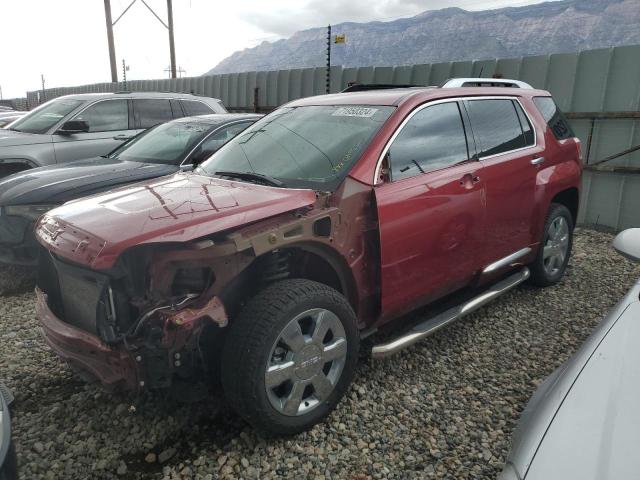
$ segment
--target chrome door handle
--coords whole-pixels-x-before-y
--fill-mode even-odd
[[[529,162],[533,165],[538,165],[542,164],[545,160],[545,158],[543,157],[538,157],[533,159]]]

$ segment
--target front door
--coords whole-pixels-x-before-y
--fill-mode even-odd
[[[473,160],[474,148],[467,141],[461,108],[458,102],[450,101],[423,106],[410,116],[388,148],[385,159],[389,172],[389,179],[375,188],[378,210],[381,248],[382,321],[411,310],[461,287],[470,282],[480,265],[479,255],[482,249],[484,230],[484,210],[482,168],[480,162]]]
[[[61,163],[105,155],[119,146],[126,140],[136,134],[135,130],[129,128],[129,118],[128,101],[124,99],[101,100],[91,105],[71,119],[74,120],[83,120],[89,124],[89,132],[66,135],[54,134],[53,138],[56,162]]]

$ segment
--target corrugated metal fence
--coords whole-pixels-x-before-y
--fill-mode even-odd
[[[535,87],[549,90],[565,112],[636,112],[640,110],[640,46],[625,46],[566,54],[556,54],[505,59],[427,64],[409,66],[344,68],[339,66],[331,68],[331,91],[336,92],[345,88],[350,82],[437,85],[452,77],[490,77],[494,75],[524,80]],[[256,107],[267,110],[297,98],[325,93],[325,68],[314,68],[168,79],[128,81],[125,89],[132,91],[163,91],[191,93],[220,98],[230,110],[252,110]],[[580,222],[607,226],[617,230],[633,226],[640,227],[640,174],[595,172],[587,171],[585,175]],[[639,119],[600,119],[592,123],[591,119],[573,119],[572,123],[584,146],[591,135],[589,159],[591,163],[640,143]],[[125,85],[121,82],[52,89],[45,90],[46,99],[73,93],[124,91]],[[640,166],[640,150],[609,162],[614,165]],[[42,92],[28,92],[27,98],[31,106],[38,104]]]

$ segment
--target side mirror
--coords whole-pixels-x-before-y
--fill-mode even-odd
[[[72,120],[65,122],[62,126],[56,133],[63,135],[68,135],[80,133],[84,133],[89,132],[90,127],[87,121],[81,120]]]
[[[640,262],[640,228],[630,228],[619,233],[614,239],[613,244],[614,249],[627,258],[636,262]]]
[[[181,165],[180,166],[180,171],[184,172],[188,172],[193,171],[195,167],[194,166],[193,164],[183,164]]]

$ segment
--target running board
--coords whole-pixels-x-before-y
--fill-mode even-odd
[[[372,357],[376,359],[384,358],[392,355],[434,333],[445,326],[455,321],[476,310],[525,281],[530,275],[530,270],[525,267],[516,273],[493,285],[481,294],[460,305],[451,308],[432,318],[417,325],[404,335],[384,344],[375,345],[372,350]]]

